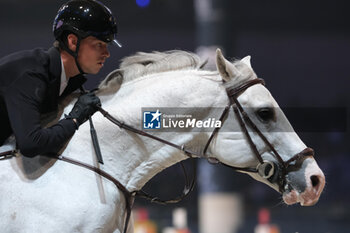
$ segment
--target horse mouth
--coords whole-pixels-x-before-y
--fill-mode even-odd
[[[296,191],[297,190],[293,190],[291,191],[283,194],[283,201],[288,205],[292,205],[298,203],[300,203],[301,206],[310,206],[314,205],[318,202],[319,198],[319,196],[317,197],[315,196],[311,197],[302,193],[301,194]]]
[[[301,206],[310,206],[315,205],[318,201],[325,185],[325,178],[323,174],[323,173],[316,176],[311,176],[310,180],[308,181],[306,189],[302,192],[300,192],[297,190],[293,188],[293,189],[286,190],[283,194],[283,198],[284,202],[288,205],[291,205],[296,203],[300,203]]]

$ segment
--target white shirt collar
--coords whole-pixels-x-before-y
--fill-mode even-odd
[[[61,97],[61,95],[67,86],[68,82],[67,78],[66,77],[65,71],[62,59],[61,57],[61,68],[62,66],[61,71],[62,69],[61,74],[60,90],[59,94]]]

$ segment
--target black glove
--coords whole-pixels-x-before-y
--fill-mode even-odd
[[[91,116],[97,111],[97,106],[101,106],[101,104],[100,100],[95,94],[90,92],[91,93],[84,94],[79,97],[72,110],[66,117],[68,119],[76,119],[78,126],[85,122]]]

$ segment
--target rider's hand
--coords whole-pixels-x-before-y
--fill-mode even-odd
[[[99,98],[93,93],[88,93],[80,96],[74,106],[71,112],[65,117],[67,118],[75,120],[75,124],[76,122],[78,126],[84,123],[91,116],[97,111],[97,106],[101,106],[101,103]]]

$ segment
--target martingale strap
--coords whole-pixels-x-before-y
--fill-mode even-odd
[[[136,192],[129,192],[125,186],[112,176],[106,172],[102,170],[101,169],[88,164],[66,157],[59,155],[61,156],[55,157],[53,157],[53,158],[79,166],[85,168],[94,172],[109,180],[114,183],[119,190],[123,193],[125,199],[126,205],[126,215],[123,233],[127,233],[128,224],[130,220],[131,212],[132,207],[134,202],[134,198],[136,194]]]
[[[177,197],[173,198],[169,200],[163,200],[157,197],[155,197],[149,194],[143,190],[136,191],[136,195],[139,197],[141,197],[153,203],[161,204],[165,205],[166,204],[174,204],[179,202],[189,195],[191,191],[193,191],[195,184],[195,179],[193,179],[192,179],[190,183],[184,166],[183,163],[180,163],[183,170],[183,173],[185,177],[185,186],[183,191],[181,195]],[[194,159],[192,159],[193,173],[193,177],[195,178],[196,176],[196,167],[194,161]]]
[[[191,191],[193,191],[195,183],[196,177],[196,173],[195,164],[192,158],[193,170],[193,177],[190,183],[185,169],[182,163],[180,163],[184,172],[185,178],[185,187],[182,194],[175,198],[168,200],[163,200],[157,197],[152,196],[143,190],[139,190],[131,192],[127,190],[127,188],[111,175],[97,167],[91,165],[77,160],[60,155],[60,156],[49,157],[57,159],[66,162],[71,163],[71,164],[85,168],[98,174],[114,183],[119,190],[123,193],[125,200],[126,216],[125,220],[123,233],[126,233],[128,228],[128,224],[130,220],[132,207],[134,202],[135,197],[138,196],[146,199],[154,203],[161,204],[172,204],[177,203],[187,197]]]

